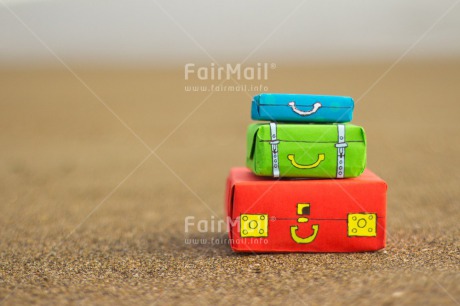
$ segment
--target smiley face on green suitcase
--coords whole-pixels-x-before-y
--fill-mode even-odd
[[[284,177],[322,178],[346,178],[357,177],[364,171],[366,164],[366,144],[365,133],[362,127],[350,124],[287,124],[268,123],[264,124],[253,124],[249,126],[247,134],[247,166],[257,175],[263,176]]]

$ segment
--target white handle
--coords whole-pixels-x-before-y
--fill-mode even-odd
[[[313,105],[313,109],[309,111],[302,111],[296,108],[295,103],[294,101],[290,102],[288,104],[294,112],[302,116],[307,116],[311,115],[315,113],[321,108],[322,104],[319,102],[314,103]]]

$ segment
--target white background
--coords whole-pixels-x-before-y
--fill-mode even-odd
[[[57,64],[56,59],[43,44],[45,44],[66,62],[95,65],[122,65],[181,66],[186,62],[211,63],[212,57],[220,63],[242,61],[249,55],[248,62],[286,62],[298,64],[305,62],[381,60],[395,60],[415,42],[423,38],[410,53],[410,58],[447,58],[460,56],[460,5],[456,5],[441,21],[435,22],[457,1],[447,0],[427,0],[407,1],[397,0],[375,1],[368,0],[352,1],[336,0],[324,1],[239,0],[157,1],[149,0],[127,1],[116,0],[104,1],[30,1],[0,0],[0,38],[0,65],[28,65]],[[15,14],[36,34],[42,43],[13,15]]]

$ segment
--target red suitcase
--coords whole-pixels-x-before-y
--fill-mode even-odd
[[[373,251],[384,248],[386,239],[386,194],[387,184],[368,169],[360,177],[347,179],[310,179],[306,180],[292,179],[275,180],[256,176],[247,168],[233,168],[227,180],[226,201],[226,210],[230,244],[235,252],[350,252]]]

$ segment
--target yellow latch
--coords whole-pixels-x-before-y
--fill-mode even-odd
[[[241,214],[240,219],[240,233],[241,237],[268,237],[268,214]]]
[[[377,214],[373,213],[357,213],[353,214],[348,214],[348,236],[353,237],[372,237],[377,235],[376,231],[377,219]]]

